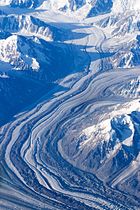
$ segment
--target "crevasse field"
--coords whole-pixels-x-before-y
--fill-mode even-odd
[[[7,210],[136,210],[140,210],[140,0],[0,0],[0,210]]]

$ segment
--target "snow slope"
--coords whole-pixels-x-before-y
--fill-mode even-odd
[[[114,0],[113,7],[112,6],[112,11],[115,13],[119,11],[120,12],[126,12],[126,10],[140,10],[140,4],[139,0]]]

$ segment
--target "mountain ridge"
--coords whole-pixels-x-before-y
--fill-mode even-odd
[[[56,0],[40,0],[42,1],[34,0],[1,0],[0,6],[8,6],[16,8],[28,8],[50,9],[55,11],[68,12],[75,12],[83,7],[87,8],[87,17],[90,17],[98,15],[105,14],[110,12],[117,13],[122,13],[128,10],[140,10],[139,0],[114,0],[116,1],[110,0],[85,0],[69,0],[71,1],[65,0],[60,0],[59,2]]]

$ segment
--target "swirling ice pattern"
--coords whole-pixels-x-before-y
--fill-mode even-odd
[[[81,122],[89,115],[94,113],[97,108],[118,104],[119,96],[113,97],[108,89],[118,85],[119,87],[121,83],[138,76],[138,70],[128,71],[119,70],[100,74],[96,76],[90,73],[84,76],[71,87],[71,89],[57,96],[54,96],[51,100],[47,100],[40,104],[30,111],[22,113],[15,118],[17,119],[1,128],[0,137],[1,183],[0,190],[1,198],[0,205],[1,209],[54,209],[89,210],[87,209],[112,210],[119,209],[124,210],[133,209],[134,203],[137,207],[138,205],[137,201],[123,193],[110,188],[102,183],[99,179],[92,174],[82,170],[72,164],[65,158],[65,154],[61,151],[59,143],[72,128]],[[69,135],[75,135],[70,133]]]
[[[87,76],[74,85],[71,90],[53,99],[38,106],[31,111],[20,115],[14,122],[5,126],[1,132],[1,142],[1,160],[2,169],[1,173],[4,173],[4,177],[1,182],[1,197],[6,200],[6,203],[1,201],[1,206],[4,210],[5,206],[9,209],[14,209],[14,206],[22,206],[21,209],[26,209],[30,208],[35,209],[133,209],[131,206],[132,199],[126,196],[126,195],[104,186],[95,176],[79,169],[70,164],[62,157],[60,152],[58,149],[58,142],[70,128],[76,120],[80,120],[81,117],[86,117],[87,107],[92,104],[92,113],[100,104],[93,102],[99,100],[102,106],[106,105],[104,96],[104,92],[106,88],[123,82],[138,75],[138,70],[132,71],[124,71],[105,73],[94,78],[89,78],[87,84],[84,82],[87,81]],[[113,102],[108,100],[108,104],[117,103],[117,97]],[[13,207],[9,207],[11,202],[13,202]]]

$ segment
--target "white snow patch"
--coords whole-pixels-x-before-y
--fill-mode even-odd
[[[32,63],[31,67],[34,71],[38,71],[40,67],[40,66],[36,59],[34,58],[32,58]]]

